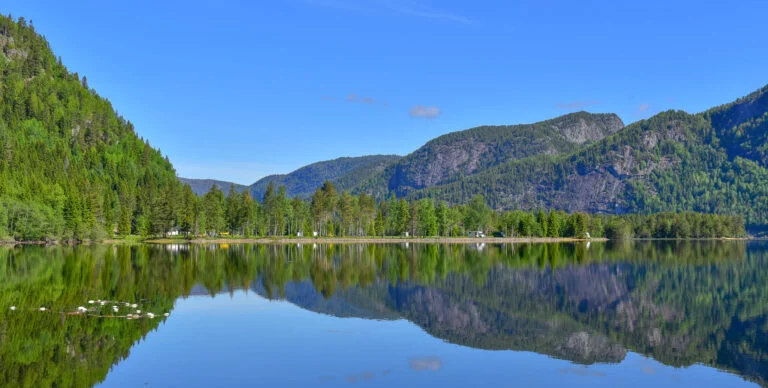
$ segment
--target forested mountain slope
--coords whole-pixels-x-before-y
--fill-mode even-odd
[[[751,227],[768,224],[768,172],[766,165],[766,121],[768,115],[767,87],[733,103],[694,115],[679,111],[668,111],[633,124],[613,135],[568,155],[554,156],[544,155],[507,162],[470,176],[460,177],[449,183],[411,194],[415,197],[429,197],[461,203],[478,194],[483,195],[492,207],[500,209],[520,208],[524,209],[549,208],[577,211],[616,213],[674,211],[738,214],[743,215]]]
[[[160,230],[173,226],[174,208],[183,189],[177,181],[171,163],[145,141],[137,136],[131,123],[117,114],[109,102],[88,87],[86,78],[70,72],[52,52],[47,41],[23,17],[15,21],[0,15],[0,171],[0,237],[17,239],[70,238],[103,238],[117,231],[123,235],[138,230]]]
[[[507,161],[538,155],[556,155],[570,152],[585,144],[601,139],[618,131],[624,126],[620,118],[614,114],[592,114],[585,112],[577,112],[534,124],[529,124],[498,126],[483,126],[447,134],[432,140],[379,174],[364,181],[357,191],[365,191],[380,197],[390,191],[399,196],[405,195],[415,190],[431,187],[445,182],[451,178],[471,175]]]

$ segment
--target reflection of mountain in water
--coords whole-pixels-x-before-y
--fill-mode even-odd
[[[751,380],[764,384],[768,375],[768,340],[763,286],[768,276],[763,250],[756,247],[745,256],[743,244],[731,250],[714,250],[724,258],[741,257],[733,260],[702,256],[690,263],[658,260],[604,260],[584,265],[566,264],[554,270],[498,264],[490,266],[486,276],[480,283],[469,273],[454,272],[428,283],[411,280],[393,282],[382,279],[364,287],[352,287],[337,290],[328,299],[307,281],[286,284],[284,298],[302,308],[332,315],[382,319],[403,318],[410,320],[434,336],[457,344],[485,349],[506,349],[532,351],[585,364],[597,362],[621,362],[629,350],[648,355],[669,365],[684,366],[699,363],[738,372]],[[270,296],[260,287],[254,287],[261,295]]]
[[[408,319],[438,339],[482,349],[507,349],[532,351],[581,363],[620,362],[629,351],[650,355],[664,364],[679,366],[700,363],[735,372],[763,385],[768,374],[768,245],[761,242],[665,242],[609,246],[602,244],[527,244],[471,248],[461,245],[346,245],[290,246],[238,245],[225,248],[213,245],[170,250],[154,246],[109,246],[0,249],[0,387],[26,380],[30,386],[45,386],[55,382],[86,387],[104,379],[111,366],[128,356],[131,346],[157,327],[159,321],[138,321],[58,318],[55,314],[13,314],[8,306],[47,306],[54,310],[73,309],[87,299],[146,300],[152,309],[168,310],[176,298],[192,295],[216,295],[240,289],[252,290],[265,297],[285,299],[303,308],[335,316],[374,319]]]
[[[304,309],[338,317],[352,317],[381,320],[398,319],[399,315],[380,302],[369,298],[365,295],[349,291],[335,294],[327,299],[317,291],[310,281],[302,281],[300,282],[292,282],[285,285],[284,298],[294,304]],[[253,285],[252,289],[260,295],[265,297],[269,294],[260,282]]]
[[[287,284],[284,298],[294,304],[308,310],[340,317],[355,317],[373,319],[390,319],[405,318],[417,324],[434,336],[458,344],[477,348],[500,350],[504,349],[533,351],[582,363],[607,362],[620,362],[627,352],[624,347],[566,317],[561,317],[533,313],[526,316],[520,313],[508,314],[504,312],[517,308],[514,301],[491,297],[496,301],[470,298],[459,298],[454,294],[438,287],[426,287],[408,283],[392,286],[386,283],[380,283],[364,288],[354,288],[338,291],[327,300],[307,281]],[[466,291],[473,286],[471,281],[467,282],[459,276],[450,276],[446,281],[446,286],[457,286]],[[263,296],[267,296],[263,287],[255,286],[254,290]],[[471,291],[482,293],[485,289],[475,289]],[[495,271],[493,277],[499,274]]]

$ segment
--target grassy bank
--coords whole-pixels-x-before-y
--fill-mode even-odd
[[[5,245],[79,245],[102,244],[198,244],[310,244],[314,243],[329,244],[384,244],[403,243],[426,244],[469,244],[544,243],[595,242],[602,242],[611,241],[607,238],[599,238],[583,239],[568,237],[553,238],[549,237],[506,237],[502,238],[492,237],[477,238],[467,237],[430,237],[416,238],[394,237],[334,237],[312,238],[280,237],[240,238],[198,238],[194,239],[178,238],[142,238],[138,236],[127,236],[127,237],[98,240],[72,241],[26,241],[0,240],[0,246]],[[746,237],[720,237],[716,238],[683,238],[679,239],[661,238],[632,238],[625,241],[709,241],[752,240],[760,238]]]
[[[607,241],[607,239],[601,238],[590,239],[562,238],[511,237],[503,238],[488,237],[484,238],[456,237],[403,238],[393,237],[339,237],[335,238],[236,238],[214,239],[151,239],[144,242],[149,243],[165,244],[170,243],[215,244],[309,244],[314,243],[337,244],[363,243],[367,244],[384,243],[421,243],[425,244],[436,243],[452,243],[463,244],[486,243],[537,243],[560,242],[599,241]]]

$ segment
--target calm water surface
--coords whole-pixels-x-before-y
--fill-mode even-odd
[[[314,245],[294,246],[220,245],[202,246],[168,245],[3,248],[0,252],[0,386],[208,387],[215,386],[425,386],[460,387],[484,384],[495,386],[754,386],[768,383],[768,242],[644,242],[616,244],[419,245]],[[127,314],[142,315],[140,319],[126,319]]]

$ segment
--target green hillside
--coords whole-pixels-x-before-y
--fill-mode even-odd
[[[174,224],[175,198],[182,194],[182,186],[178,183],[171,163],[136,134],[131,123],[117,114],[110,103],[88,87],[86,77],[70,72],[52,52],[47,41],[36,32],[33,26],[22,18],[16,21],[0,16],[0,172],[0,234],[2,238],[29,239],[93,239],[107,237],[115,233],[128,234],[140,230],[162,230]]]

